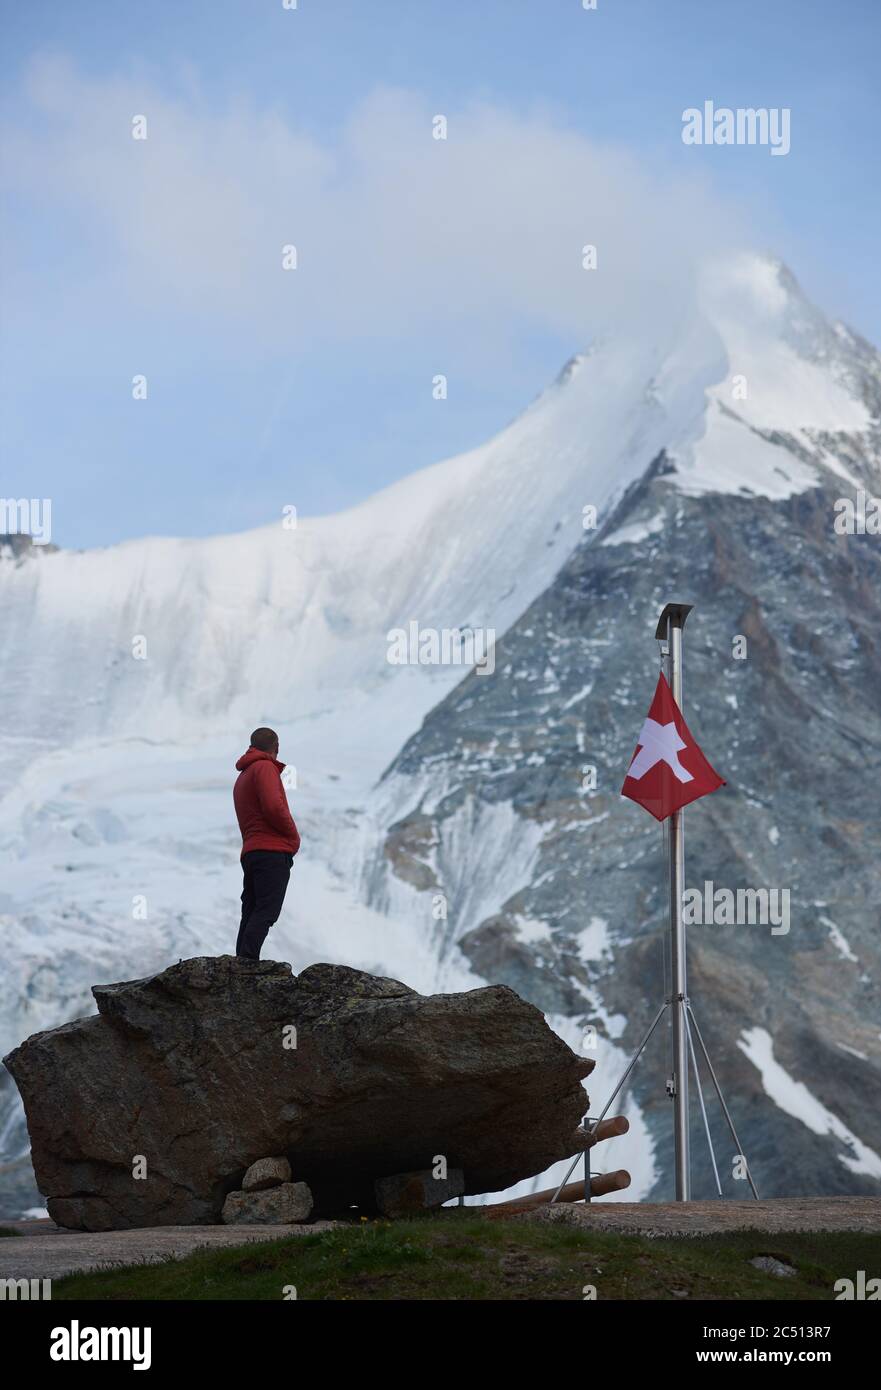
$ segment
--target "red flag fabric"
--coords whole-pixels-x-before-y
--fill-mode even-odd
[[[641,805],[661,822],[679,809],[726,784],[707,760],[687,726],[665,677],[661,674],[632,760],[622,788],[622,794]]]

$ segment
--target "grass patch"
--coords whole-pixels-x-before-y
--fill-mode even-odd
[[[834,1281],[879,1265],[881,1237],[859,1233],[775,1234],[748,1232],[686,1238],[649,1238],[586,1231],[562,1224],[517,1220],[490,1220],[451,1210],[439,1216],[404,1222],[369,1222],[325,1232],[239,1247],[199,1251],[180,1260],[74,1275],[53,1282],[53,1300],[281,1300],[286,1286],[294,1286],[300,1300],[582,1300],[584,1285],[594,1285],[599,1299],[821,1300],[834,1298]],[[796,1276],[782,1278],[755,1269],[748,1261],[758,1255],[771,1255],[796,1269]]]
[[[17,1237],[23,1234],[19,1231],[11,1228],[0,1226],[0,1238],[5,1237]]]

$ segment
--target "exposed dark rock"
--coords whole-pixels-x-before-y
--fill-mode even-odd
[[[29,533],[0,533],[0,560],[8,558],[20,564],[25,558],[58,552],[59,546],[49,543],[41,543],[35,542]]]
[[[448,1200],[463,1195],[465,1190],[464,1175],[460,1169],[449,1170],[446,1177],[436,1177],[432,1168],[416,1172],[400,1174],[377,1180],[374,1186],[377,1207],[380,1213],[389,1218],[402,1218],[416,1215],[443,1205]]]
[[[290,1183],[292,1175],[289,1162],[284,1156],[262,1158],[249,1166],[243,1180],[241,1189],[245,1192],[257,1192]]]
[[[310,1219],[313,1209],[313,1196],[307,1184],[286,1182],[265,1190],[238,1191],[229,1193],[222,1208],[222,1221],[226,1224],[299,1224]]]
[[[834,532],[835,500],[854,489],[823,469],[819,450],[812,458],[819,486],[786,498],[683,494],[659,467],[628,491],[598,540],[579,547],[547,589],[497,643],[493,677],[470,675],[432,711],[385,775],[394,841],[366,872],[371,903],[378,908],[391,897],[387,879],[407,863],[406,883],[418,883],[417,859],[429,843],[433,892],[446,896],[441,956],[461,952],[480,976],[509,984],[546,1011],[608,1035],[605,1018],[615,1014],[628,1020],[618,1045],[629,1055],[664,998],[668,889],[661,832],[645,811],[620,797],[620,789],[658,674],[654,626],[666,600],[695,603],[685,634],[684,706],[690,727],[728,785],[686,812],[686,888],[785,889],[791,893],[790,930],[773,935],[769,926],[702,924],[689,928],[690,995],[762,1196],[881,1192],[881,1066],[877,1021],[881,1013],[881,777],[881,548],[875,536]],[[633,1077],[634,1091],[651,1128],[660,1178],[650,1194],[655,1201],[673,1194],[672,1127],[664,1046],[658,1034]],[[497,900],[478,913],[470,886],[492,855],[500,822],[510,843],[537,826],[535,855],[506,895],[503,871]],[[775,1062],[828,1113],[821,1133],[768,1095],[760,1068],[744,1050],[773,1040]],[[740,1196],[729,1140],[712,1098],[709,1109],[726,1196]],[[693,1187],[696,1198],[715,1192],[693,1095]],[[852,463],[879,494],[881,445],[875,433]],[[619,528],[642,525],[645,533],[633,543],[604,544]],[[585,933],[595,919],[604,933],[594,954]],[[424,894],[425,926],[432,925],[432,894]],[[795,450],[784,438],[781,459]]]

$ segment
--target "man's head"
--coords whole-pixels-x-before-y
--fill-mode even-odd
[[[279,740],[277,734],[271,729],[264,726],[253,731],[250,737],[250,746],[268,753],[273,757],[277,757],[279,749]]]

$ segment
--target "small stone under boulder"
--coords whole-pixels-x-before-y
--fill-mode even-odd
[[[313,1199],[308,1185],[302,1182],[294,1183],[289,1182],[267,1189],[247,1192],[237,1191],[229,1193],[225,1200],[222,1211],[222,1221],[226,1224],[300,1224],[308,1221],[313,1211]]]
[[[292,1174],[289,1161],[283,1156],[259,1159],[247,1169],[242,1182],[242,1191],[247,1192],[255,1192],[273,1188],[291,1182]]]
[[[421,1171],[395,1175],[377,1180],[374,1185],[377,1208],[381,1214],[389,1218],[403,1218],[414,1216],[437,1207],[454,1198],[464,1195],[465,1189],[464,1175],[461,1169],[450,1170],[445,1178],[435,1178],[432,1168]]]

